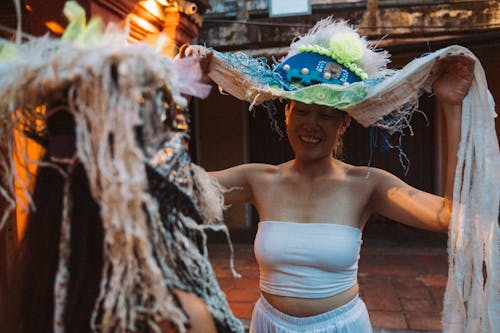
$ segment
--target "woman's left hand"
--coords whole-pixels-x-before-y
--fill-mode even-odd
[[[213,54],[213,52],[204,47],[200,45],[190,45],[183,49],[183,56],[189,57],[193,57],[198,59],[203,75],[202,82],[209,83],[211,79],[207,76],[210,71],[210,66]]]
[[[448,55],[441,58],[436,61],[432,70],[432,75],[437,77],[432,86],[435,95],[441,104],[450,105],[462,105],[463,99],[467,95],[473,79],[474,73],[474,67],[475,61],[470,57],[463,55]]]

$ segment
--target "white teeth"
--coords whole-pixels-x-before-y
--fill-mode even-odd
[[[320,142],[320,139],[312,137],[302,136],[301,135],[300,139],[305,142],[310,143],[311,143],[315,144]]]

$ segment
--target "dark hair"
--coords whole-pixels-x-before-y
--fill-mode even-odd
[[[343,125],[339,130],[337,140],[337,142],[334,153],[334,157],[339,160],[342,160],[344,156],[344,135],[346,131],[350,124],[352,118],[349,114],[341,110],[337,110],[341,112],[342,112],[345,123]]]

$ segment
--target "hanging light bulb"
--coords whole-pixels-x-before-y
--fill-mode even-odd
[[[153,33],[158,33],[159,31],[159,29],[145,19],[137,15],[133,14],[129,14],[129,17],[132,22],[136,24],[143,29],[148,32]]]
[[[198,9],[196,4],[188,1],[187,0],[184,6],[184,13],[187,15],[191,15],[196,13]]]
[[[147,0],[142,2],[139,4],[151,14],[158,18],[163,18],[164,14],[164,12],[158,1],[159,0]]]

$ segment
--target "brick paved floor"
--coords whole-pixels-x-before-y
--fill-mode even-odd
[[[447,261],[446,248],[430,248],[426,249],[416,248],[407,249],[395,248],[366,247],[362,248],[359,269],[360,294],[367,306],[373,326],[378,328],[377,332],[392,332],[412,330],[423,331],[441,331],[440,319],[447,274]],[[242,276],[241,280],[233,278],[229,266],[229,248],[227,244],[209,244],[209,256],[211,260],[220,285],[226,294],[232,310],[237,317],[246,320],[250,319],[253,306],[259,296],[258,277],[258,268],[254,257],[252,245],[248,244],[234,244],[235,252],[235,268]]]

